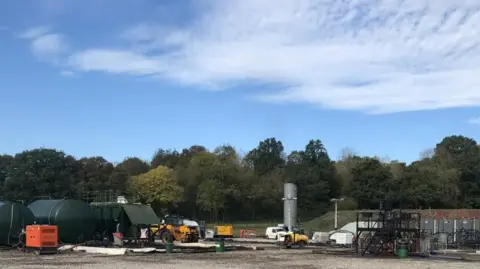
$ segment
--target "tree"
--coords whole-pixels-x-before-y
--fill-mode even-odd
[[[296,184],[298,188],[298,193],[300,213],[304,215],[320,214],[327,209],[331,198],[339,196],[341,190],[338,179],[336,176],[333,163],[330,159],[326,150],[323,144],[320,140],[310,140],[306,146],[304,151],[299,151],[293,152],[288,156],[289,161],[284,175],[285,181],[291,182]]]
[[[79,160],[80,165],[81,163],[83,179],[75,186],[79,192],[81,196],[94,196],[103,195],[113,189],[117,189],[117,187],[111,185],[110,177],[114,169],[114,165],[102,157],[98,156],[97,157],[83,158]],[[104,199],[108,199],[110,197],[101,197]]]
[[[284,152],[284,148],[282,142],[278,141],[274,138],[269,138],[259,143],[258,147],[254,149],[247,154],[246,159],[252,164],[257,175],[262,176],[276,169],[284,166],[285,162],[283,156]]]
[[[158,149],[155,153],[152,159],[151,164],[151,168],[155,168],[159,166],[165,166],[171,168],[175,168],[178,163],[180,158],[180,154],[178,151],[174,150],[170,150]]]
[[[343,196],[350,196],[352,189],[352,183],[353,179],[352,170],[357,164],[360,159],[361,161],[361,157],[357,156],[352,149],[346,148],[342,150],[340,159],[334,163],[337,178],[341,183],[342,188],[341,192]]]
[[[0,155],[0,187],[5,198],[29,200],[37,196],[85,198],[89,195],[96,198],[114,198],[118,195],[125,195],[132,201],[139,197],[142,203],[150,203],[157,212],[172,213],[214,222],[257,221],[276,221],[282,218],[283,183],[288,182],[298,185],[298,212],[302,221],[318,216],[332,208],[331,198],[344,197],[338,207],[342,209],[377,209],[381,200],[401,200],[403,208],[480,208],[480,147],[474,139],[458,135],[443,138],[434,148],[409,165],[399,161],[372,157],[360,156],[350,149],[344,149],[338,161],[332,161],[323,143],[318,139],[309,140],[303,149],[294,150],[286,157],[282,142],[272,138],[265,139],[242,158],[234,146],[228,144],[220,145],[210,152],[203,146],[194,145],[180,151],[159,149],[152,158],[151,165],[137,157],[129,157],[116,166],[101,156],[77,159],[61,151],[45,148],[24,151],[13,156]]]
[[[192,212],[198,213],[197,207],[204,208],[222,208],[219,204],[214,207],[206,206],[211,201],[199,200],[199,197],[205,198],[208,197],[204,194],[199,196],[199,190],[202,185],[202,192],[211,191],[215,190],[219,192],[223,192],[223,188],[217,189],[213,189],[213,186],[223,186],[221,185],[223,174],[222,165],[218,157],[213,153],[201,151],[194,154],[189,163],[186,169],[181,172],[181,184],[186,190],[185,194],[186,206]],[[211,216],[218,216],[219,212],[210,212]],[[210,183],[202,184],[205,180],[210,180]],[[213,200],[219,202],[223,199]],[[215,184],[211,183],[216,180]],[[210,195],[215,195],[211,193]]]
[[[67,155],[63,152],[52,149],[40,148],[38,149],[24,151],[14,156],[9,165],[7,171],[7,177],[4,186],[5,196],[10,199],[19,199],[28,201],[38,196],[49,196],[53,198],[62,198],[76,195],[72,186],[78,182],[81,168],[72,156]]]
[[[218,146],[220,147],[215,148],[214,153],[223,161],[237,162],[239,157],[238,156],[236,151],[234,147],[230,145],[226,144],[227,145]]]
[[[109,181],[109,185],[111,189],[114,193],[121,194],[128,194],[128,181],[130,177],[127,171],[128,170],[125,170],[123,166],[116,166],[110,175]]]
[[[480,202],[477,197],[480,197],[480,150],[475,140],[462,136],[450,136],[444,138],[440,143],[436,145],[434,159],[441,169],[456,169],[459,174],[458,184],[461,195],[461,201],[464,206],[471,207],[480,207]]]
[[[398,185],[394,187],[391,183],[392,175],[388,168],[375,158],[368,158],[368,157],[360,160],[352,170],[353,180],[352,196],[357,202],[360,208],[378,208],[380,202],[384,200],[390,200],[401,199],[403,195],[402,193],[398,193]]]
[[[429,159],[433,157],[435,152],[436,151],[432,148],[427,149],[423,150],[420,154],[420,160],[427,159]]]
[[[283,209],[282,211],[283,204],[281,199],[283,196],[283,172],[282,168],[278,168],[259,178],[255,177],[250,178],[255,181],[251,183],[250,195],[249,199],[253,202],[251,210],[252,215],[252,219],[258,219],[279,218],[283,216]]]
[[[405,168],[402,179],[403,183],[401,186],[405,187],[406,197],[405,201],[411,208],[448,208],[455,207],[458,203],[457,198],[459,193],[458,186],[458,175],[455,169],[442,170],[430,159],[426,158],[419,161],[413,162],[412,164]]]
[[[7,176],[8,169],[11,164],[13,160],[13,157],[9,155],[0,155],[0,190],[3,190],[3,186]]]
[[[303,159],[303,152],[301,151],[297,151],[295,150],[290,153],[287,158],[287,166],[290,165],[297,165],[302,163]]]
[[[149,171],[150,167],[148,163],[136,157],[128,157],[130,158],[125,158],[122,163],[118,164],[117,168],[118,167],[121,168],[126,172],[128,176],[136,176],[145,173]]]
[[[198,186],[197,195],[197,204],[201,209],[210,213],[211,217],[210,219],[216,222],[219,218],[219,212],[224,209],[226,200],[226,194],[224,191],[224,185],[219,179],[210,178],[205,180]]]
[[[144,203],[155,203],[168,206],[171,205],[175,206],[176,205],[183,201],[183,188],[178,183],[174,173],[170,168],[163,166],[158,166],[148,172],[132,178],[132,186],[135,192]]]

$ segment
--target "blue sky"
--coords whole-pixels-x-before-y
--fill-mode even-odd
[[[418,158],[420,152],[433,147],[446,135],[460,134],[479,139],[480,123],[480,83],[479,79],[480,1],[377,0],[340,1],[336,0],[228,0],[165,1],[143,0],[134,1],[124,0],[26,0],[22,1],[4,1],[0,10],[0,70],[1,112],[0,153],[11,154],[40,146],[58,148],[77,157],[101,155],[112,161],[121,161],[126,155],[150,159],[156,148],[183,148],[198,143],[211,149],[220,144],[229,143],[246,153],[261,140],[273,136],[282,141],[287,151],[303,148],[310,138],[320,138],[333,158],[337,158],[342,148],[349,147],[359,154],[383,156],[408,162]]]

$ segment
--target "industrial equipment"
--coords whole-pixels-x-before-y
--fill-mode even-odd
[[[356,253],[362,256],[366,254],[376,255],[385,254],[396,255],[398,246],[402,245],[402,251],[406,248],[408,252],[418,252],[420,248],[421,233],[420,228],[421,217],[420,213],[408,212],[404,212],[400,209],[394,209],[393,201],[386,201],[381,203],[380,210],[372,211],[365,211],[357,212],[357,223],[355,241],[356,249]],[[358,225],[363,222],[365,225]]]
[[[26,228],[26,248],[28,251],[32,251],[37,254],[48,254],[57,253],[58,245],[58,231],[57,226],[49,225],[28,225]]]
[[[33,224],[35,222],[35,218],[32,212],[25,206],[21,203],[8,201],[0,201],[0,245],[9,246],[16,246],[23,247],[24,241],[24,232],[25,226]]]
[[[287,248],[291,248],[293,246],[297,246],[301,248],[305,247],[308,243],[308,236],[303,233],[303,230],[300,230],[296,231],[292,231],[279,235],[277,241],[278,239],[278,244]]]
[[[216,238],[220,239],[233,238],[233,226],[231,225],[217,225],[219,226],[214,226],[214,233],[213,238],[218,239]]]
[[[28,207],[32,212],[36,219],[36,224],[45,225],[56,225],[58,228],[58,236],[61,243],[82,243],[89,240],[92,240],[95,229],[96,222],[94,213],[88,204],[80,200],[71,199],[51,200],[42,199],[31,202]]]
[[[199,238],[198,226],[186,225],[183,218],[179,216],[174,215],[168,216],[167,214],[161,224],[157,224],[151,225],[150,229],[152,234],[161,239],[164,243],[168,242],[168,237],[172,236],[174,241],[179,241],[185,243],[194,243],[198,242]]]
[[[297,215],[297,187],[295,184],[291,183],[285,183],[284,186],[284,196],[282,199],[284,202],[284,224],[288,231],[291,231],[298,226]]]
[[[297,186],[292,183],[284,183],[284,196],[282,199],[284,202],[284,231],[278,232],[277,233],[276,237],[279,244],[284,246],[287,248],[291,248],[292,246],[296,246],[303,247],[308,244],[308,236],[304,235],[303,229],[300,229],[297,217]]]
[[[159,222],[159,219],[153,210],[150,205],[136,204],[131,204],[115,202],[90,203],[90,206],[93,210],[96,220],[95,238],[105,244],[114,241],[114,234],[121,234],[122,240],[126,240],[129,243],[147,243],[153,241],[153,236],[150,232],[150,226]]]

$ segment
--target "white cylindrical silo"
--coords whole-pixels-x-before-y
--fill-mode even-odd
[[[284,224],[287,228],[288,226],[289,231],[292,231],[292,229],[297,227],[297,187],[295,184],[291,183],[285,183],[284,186]]]

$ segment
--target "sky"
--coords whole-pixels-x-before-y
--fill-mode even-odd
[[[102,156],[115,163],[130,155],[149,160],[157,148],[183,149],[197,143],[211,149],[228,142],[244,153],[257,146],[259,141],[272,136],[281,140],[287,152],[303,148],[309,139],[320,139],[334,160],[346,146],[361,155],[379,156],[409,162],[417,159],[422,151],[433,147],[447,135],[463,135],[480,140],[480,47],[480,0],[161,0],[4,0],[0,7],[0,153],[13,154],[38,147],[57,148],[77,157]]]

